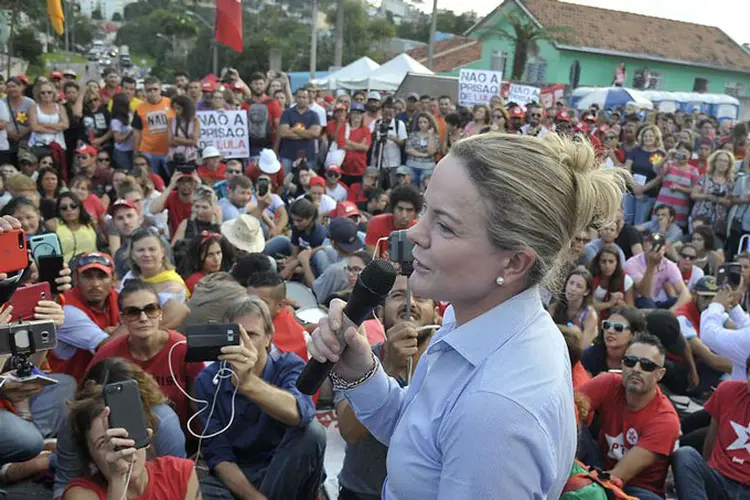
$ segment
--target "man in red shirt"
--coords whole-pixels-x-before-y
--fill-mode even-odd
[[[264,93],[267,86],[265,74],[257,72],[251,75],[249,86],[251,93],[251,98],[243,103],[242,108],[248,111],[248,122],[250,133],[250,158],[258,157],[264,148],[272,148],[278,156],[280,137],[278,133],[282,111],[279,102]]]
[[[377,244],[381,258],[387,256],[388,243],[387,239],[392,231],[407,229],[416,223],[417,218],[422,209],[423,202],[422,195],[412,185],[402,185],[394,188],[391,193],[390,200],[390,213],[378,215],[372,218],[368,225],[365,241],[367,253],[373,253]]]
[[[601,427],[597,447],[588,429],[584,430],[582,437],[582,458],[585,463],[602,468],[623,481],[626,493],[645,500],[660,499],[664,497],[666,476],[669,465],[669,459],[680,433],[680,423],[674,407],[657,385],[665,374],[665,349],[657,337],[649,334],[643,334],[634,338],[625,353],[622,363],[622,373],[602,373],[581,387],[580,391],[590,399],[592,417],[595,411],[599,414]]]
[[[112,67],[107,67],[102,74],[105,84],[105,86],[99,90],[99,95],[103,104],[106,105],[116,94],[121,93],[120,81],[120,77],[116,69]]]
[[[261,152],[257,162],[251,160],[246,168],[245,175],[251,179],[255,185],[262,174],[271,178],[272,192],[279,195],[283,194],[285,177],[276,153],[271,149],[263,149]]]
[[[196,173],[190,174],[183,174],[176,171],[172,176],[170,183],[164,191],[158,198],[154,200],[150,208],[152,215],[159,215],[164,209],[168,210],[168,222],[170,234],[174,235],[180,223],[191,215],[193,198],[196,186],[200,183],[200,179]]]
[[[297,321],[286,305],[286,286],[282,277],[273,271],[255,273],[248,278],[248,294],[256,295],[266,303],[272,318],[274,329],[272,341],[281,352],[294,352],[306,362],[308,358],[304,328]]]
[[[673,454],[672,461],[676,489],[678,498],[693,499],[734,498],[741,499],[750,498],[750,418],[750,356],[746,362],[747,381],[728,381],[721,383],[705,405],[705,410],[712,416],[705,442],[702,456],[694,447],[687,446],[680,448]]]
[[[209,186],[213,186],[217,182],[224,180],[226,173],[226,165],[221,161],[222,157],[218,149],[212,146],[208,146],[202,151],[201,160],[201,164],[197,169],[197,173],[203,183]]]

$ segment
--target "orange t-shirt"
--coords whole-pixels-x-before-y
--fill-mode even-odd
[[[132,127],[141,132],[141,141],[139,147],[139,152],[163,156],[167,155],[169,150],[168,143],[168,119],[174,117],[174,112],[171,107],[171,102],[169,98],[163,97],[158,104],[152,104],[145,100],[137,109],[132,122]]]

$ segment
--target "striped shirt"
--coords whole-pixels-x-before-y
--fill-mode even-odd
[[[686,226],[690,210],[690,193],[671,189],[672,186],[678,185],[692,189],[699,179],[699,174],[697,169],[687,164],[686,169],[679,167],[675,161],[671,160],[666,162],[664,169],[665,173],[663,183],[658,195],[656,205],[662,204],[672,206],[676,212],[675,222],[681,226]]]

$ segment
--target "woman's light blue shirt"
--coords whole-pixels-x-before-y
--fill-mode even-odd
[[[458,328],[451,319],[436,333],[419,362],[411,385],[404,390],[380,368],[374,377],[345,395],[359,419],[379,441],[389,446],[387,461],[387,477],[382,494],[384,499],[558,499],[570,472],[577,440],[570,362],[562,335],[542,305],[538,287],[533,287]]]

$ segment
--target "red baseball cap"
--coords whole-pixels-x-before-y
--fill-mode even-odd
[[[112,216],[114,216],[118,208],[128,208],[133,209],[139,212],[138,206],[133,202],[128,200],[122,199],[117,199],[109,208],[108,213]]]
[[[514,106],[510,111],[510,117],[513,118],[519,118],[523,119],[525,117],[525,113],[523,109],[519,106]]]
[[[330,95],[327,95],[323,97],[323,100],[328,104],[334,103],[335,99],[334,97]]]
[[[204,80],[202,83],[202,90],[205,92],[213,92],[216,88],[216,82],[215,82],[208,80]]]
[[[557,121],[561,121],[570,122],[571,120],[569,112],[565,109],[561,109],[556,112],[555,119]]]
[[[358,208],[354,202],[348,201],[342,201],[337,204],[337,206],[332,215],[332,218],[342,217],[346,217],[359,216],[360,212]]]
[[[326,168],[326,172],[330,171],[338,173],[339,175],[343,175],[343,171],[338,166],[334,164],[327,167]]]
[[[87,154],[92,156],[96,156],[98,153],[98,149],[97,149],[93,146],[92,145],[84,144],[76,150],[76,154]]]
[[[240,91],[244,90],[244,87],[239,81],[235,82],[231,85],[231,90],[234,91]]]
[[[62,80],[63,78],[63,73],[62,73],[59,71],[54,71],[50,73],[49,78],[51,80]]]
[[[588,124],[584,122],[579,122],[575,125],[575,129],[578,131],[586,133],[589,129]]]
[[[15,75],[16,77],[17,78],[22,81],[25,85],[29,85],[29,79],[27,75],[23,74],[18,74],[20,75]]]
[[[343,111],[348,111],[349,108],[348,108],[347,104],[342,102],[335,105],[333,109],[334,112],[342,110]]]
[[[593,115],[594,114],[588,113],[583,116],[583,121],[589,121],[594,122],[596,121]]]
[[[324,189],[326,184],[325,181],[322,177],[318,176],[315,176],[310,179],[309,183],[309,187],[317,186],[324,187]]]
[[[110,255],[100,252],[93,252],[89,253],[85,253],[78,258],[76,270],[79,274],[89,269],[98,269],[110,275],[114,274],[114,264]]]

